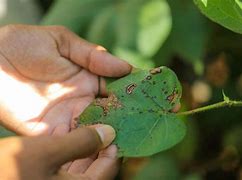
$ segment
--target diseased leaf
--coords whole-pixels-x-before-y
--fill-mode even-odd
[[[97,98],[80,116],[80,124],[84,125],[102,123],[109,124],[115,128],[117,135],[114,143],[119,147],[119,156],[133,157],[148,156],[169,148],[181,141],[185,134],[185,124],[179,119],[171,111],[179,102],[181,95],[181,86],[174,72],[166,67],[160,67],[149,70],[139,70],[108,85],[108,90],[109,94],[108,98]]]
[[[238,33],[242,33],[242,4],[241,0],[207,0],[206,6],[204,3],[204,0],[194,0],[195,4],[198,6],[202,13],[206,15],[207,17],[225,27],[233,31]]]

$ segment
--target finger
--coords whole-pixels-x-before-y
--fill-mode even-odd
[[[63,56],[69,59],[75,63],[81,66],[98,75],[112,77],[118,77],[123,76],[131,72],[131,66],[126,62],[110,54],[102,47],[88,42],[80,38],[76,35],[65,28],[61,27],[53,26],[47,28],[55,39],[58,45],[58,48],[61,56]]]
[[[73,162],[69,162],[67,163],[63,165],[62,164],[61,170],[68,171],[68,169],[72,166]]]
[[[103,97],[107,97],[108,96],[107,87],[106,89],[107,84],[104,78],[100,77],[100,81],[99,84],[100,82],[99,89],[100,87],[99,93],[101,94],[97,94]]]
[[[96,152],[95,154],[87,158],[77,160],[72,163],[68,170],[69,173],[72,174],[80,174],[84,173],[97,157],[97,156]]]
[[[52,135],[57,136],[62,136],[68,133],[70,129],[70,128],[67,124],[61,123],[63,124],[60,124],[56,127],[55,128],[52,133]]]
[[[92,177],[92,179],[114,179],[118,171],[120,165],[120,161],[117,157],[117,148],[115,145],[111,145],[106,149],[100,152],[98,157],[87,170],[84,174],[88,177]]]
[[[89,179],[83,175],[79,175],[71,174],[63,170],[59,170],[57,175],[55,175],[53,179],[60,180],[80,180]]]
[[[79,128],[62,137],[58,136],[54,136],[50,137],[50,141],[46,142],[48,145],[44,151],[43,149],[43,154],[46,154],[46,159],[49,159],[48,163],[49,167],[47,168],[59,167],[65,163],[68,162],[72,161],[76,159],[83,158],[87,157],[93,154],[102,148],[105,147],[110,144],[113,140],[115,136],[115,132],[113,128],[111,126],[107,125],[100,125],[100,126],[94,129],[95,128]]]
[[[55,136],[62,136],[68,133],[70,129],[70,128],[67,124],[63,124],[63,123],[59,125],[53,130],[52,135]],[[68,170],[72,163],[73,162],[69,162],[65,164],[61,167],[61,169],[66,170]]]

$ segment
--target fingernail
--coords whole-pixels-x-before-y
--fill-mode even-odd
[[[115,130],[109,125],[101,125],[95,128],[98,133],[103,144],[103,148],[108,146],[114,139],[116,135]]]

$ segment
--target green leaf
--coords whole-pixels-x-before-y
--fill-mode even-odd
[[[117,144],[119,151],[119,156],[132,157],[148,156],[169,148],[181,141],[185,134],[186,129],[184,123],[173,113],[170,112],[179,101],[181,96],[181,86],[174,72],[166,67],[162,67],[149,70],[139,70],[108,85],[109,98],[97,98],[80,116],[80,124],[84,125],[102,123],[109,124],[115,128],[117,135],[113,143]]]
[[[171,9],[172,17],[172,29],[170,35],[161,48],[155,58],[157,65],[163,65],[167,63],[173,56],[178,56],[187,62],[190,63],[196,67],[197,64],[202,65],[203,63],[202,61],[204,53],[209,32],[205,19],[197,9],[193,3],[189,1],[172,0],[168,1]]]
[[[98,14],[100,10],[107,6],[107,4],[109,4],[111,0],[79,0],[59,0],[54,2],[50,9],[43,19],[41,23],[43,25],[62,25],[77,33],[80,33],[86,26],[91,20],[96,15]]]
[[[91,41],[92,42],[103,46],[108,49],[112,49],[111,48],[114,42],[114,26],[116,18],[115,14],[115,10],[111,4],[110,6],[108,6],[101,11],[100,11],[99,15],[95,17],[95,18],[92,22],[87,33],[87,40]]]
[[[203,6],[207,7],[207,0],[201,0],[201,2],[205,5]]]
[[[122,59],[123,59],[133,66],[137,68],[144,69],[153,68],[155,66],[153,60],[145,57],[141,54],[137,52],[133,51],[132,50],[119,47],[116,47],[113,52],[114,54]]]
[[[202,13],[206,15],[207,17],[225,27],[233,31],[238,33],[242,33],[242,4],[241,0],[207,0],[207,3],[208,4],[204,5],[204,0],[194,0],[195,4],[198,6]]]
[[[136,51],[137,28],[138,30],[138,17],[140,9],[146,0],[130,0],[128,1],[121,1],[118,3],[116,5],[118,11],[116,11],[117,17],[116,26],[115,31],[116,29],[116,46],[124,48],[128,48]]]
[[[160,48],[161,46],[167,38],[170,32],[172,23],[172,20],[169,6],[165,0],[151,0],[142,7],[139,19],[139,24],[137,40],[137,46],[139,51],[146,56],[150,57],[154,55]]]
[[[116,4],[118,11],[116,12],[117,18],[116,29],[117,39],[116,46],[119,47],[133,50],[131,51],[136,51],[143,56],[149,58],[153,56],[159,49],[166,39],[169,34],[171,27],[171,18],[169,6],[165,0],[154,0],[150,1],[142,0],[132,0],[128,1],[123,1]]]

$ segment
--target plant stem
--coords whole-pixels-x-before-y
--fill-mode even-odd
[[[179,115],[191,115],[197,113],[203,112],[205,111],[214,109],[227,106],[231,107],[232,106],[242,106],[242,101],[224,100],[226,101],[224,101],[213,104],[202,107],[195,109],[191,110],[178,113],[176,114]]]

